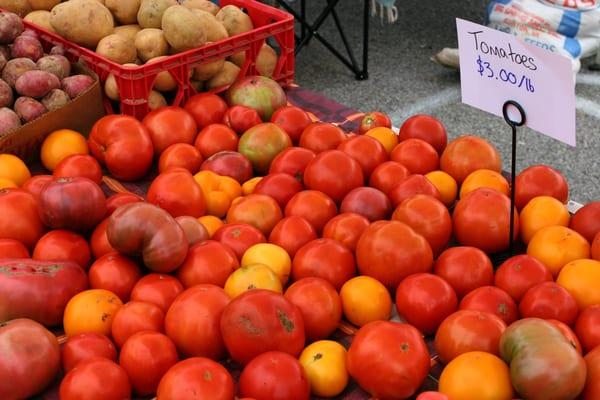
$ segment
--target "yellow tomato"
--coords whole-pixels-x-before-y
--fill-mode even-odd
[[[241,188],[238,182],[234,179],[228,176],[222,176],[208,170],[204,170],[197,173],[194,178],[199,185],[203,193],[206,204],[206,213],[214,216],[221,217],[225,216],[233,200],[241,195]]]
[[[242,195],[245,196],[249,194],[253,193],[254,190],[259,182],[261,181],[262,177],[254,177],[249,180],[243,183],[242,188]]]
[[[14,155],[10,154],[0,154],[0,178],[4,178],[5,180],[13,183],[17,186],[22,186],[31,176],[30,172],[25,163],[18,157]],[[11,187],[9,186],[3,186],[6,187]]]
[[[348,320],[355,325],[362,326],[372,321],[389,319],[392,311],[392,299],[386,287],[374,278],[366,276],[360,276],[348,280],[341,288],[340,295],[342,302],[343,313]]]
[[[562,269],[557,279],[557,283],[568,291],[577,302],[580,311],[589,306],[600,304],[600,261],[589,259],[579,259],[566,264]]]
[[[513,390],[510,379],[510,374],[508,366],[498,357],[489,353],[476,351],[462,354],[451,361],[443,370],[439,382],[439,392],[446,394],[451,400],[511,400],[513,395]]]
[[[479,188],[488,188],[495,189],[508,196],[510,196],[510,187],[508,181],[499,173],[495,171],[487,169],[480,169],[475,171],[474,171],[467,176],[461,185],[459,197],[462,198],[469,193]]]
[[[245,266],[253,264],[263,264],[270,268],[278,277],[283,285],[284,285],[288,282],[291,269],[291,260],[289,254],[281,247],[274,244],[266,243],[259,243],[248,248],[242,257],[240,266]]]
[[[101,289],[90,289],[79,293],[70,299],[66,306],[63,319],[63,324],[64,330],[67,336],[77,335],[75,334],[92,332],[110,336],[113,318],[116,313],[123,304],[117,295],[107,290]]]
[[[398,136],[394,133],[392,129],[385,127],[377,127],[369,130],[364,134],[371,137],[372,137],[379,141],[384,147],[389,155],[394,148],[398,143]]]
[[[9,188],[16,188],[18,187],[14,182],[9,179],[1,177],[0,178],[0,189]]]
[[[209,234],[209,237],[212,237],[216,231],[224,225],[224,223],[220,218],[210,215],[204,215],[206,216],[199,217],[198,220],[206,229]]]
[[[565,204],[554,198],[549,196],[541,196],[531,199],[521,211],[519,221],[521,237],[524,243],[528,244],[537,231],[543,228],[551,226],[563,226],[567,227],[569,225],[570,217],[568,210]]]
[[[425,176],[438,190],[440,194],[442,202],[447,206],[452,205],[455,201],[457,196],[458,186],[454,178],[445,172],[440,170],[436,170],[426,174]]]
[[[557,277],[562,267],[572,261],[579,259],[585,259],[590,257],[590,245],[583,236],[571,229],[563,226],[549,226],[541,229],[535,233],[529,243],[527,249],[527,253],[541,261],[552,273],[554,277]]]
[[[52,132],[44,141],[41,148],[41,160],[43,164],[48,170],[53,171],[54,169],[62,160],[71,155],[78,154],[88,154],[89,151],[86,139],[83,135],[75,131],[67,129],[62,129]]]
[[[346,350],[340,343],[329,340],[321,340],[311,344],[304,349],[299,358],[300,363],[303,367],[306,375],[311,387],[311,391],[313,395],[321,397],[334,397],[340,394],[346,388],[348,381],[348,373],[346,367]]]
[[[266,289],[281,293],[283,292],[283,290],[281,282],[275,273],[269,268],[262,264],[255,264],[237,268],[228,278],[224,287],[225,291],[232,299],[249,290],[256,289]]]

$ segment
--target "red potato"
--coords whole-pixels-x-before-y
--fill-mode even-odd
[[[6,64],[8,60],[9,57],[7,56],[2,52],[0,52],[0,70],[2,70]]]
[[[61,80],[69,76],[71,72],[71,65],[68,59],[62,55],[49,55],[41,58],[36,62],[37,69],[51,73],[57,76]]]
[[[4,80],[0,79],[0,107],[10,107],[13,103],[14,100],[12,88],[7,84]]]
[[[52,47],[49,53],[49,55],[64,55],[65,53],[64,47],[61,45],[56,45]]]
[[[22,33],[24,29],[24,25],[20,17],[16,14],[10,12],[0,13],[0,43],[5,44],[10,44]]]
[[[0,136],[12,131],[21,127],[21,122],[19,117],[12,109],[3,106],[0,110]]]
[[[11,48],[11,54],[12,58],[18,58],[22,57],[31,59],[34,62],[43,57],[44,53],[43,48],[39,40],[35,37],[28,35],[21,35],[15,39]]]
[[[15,87],[16,80],[24,73],[28,71],[36,69],[36,65],[31,59],[27,58],[15,58],[8,61],[6,65],[2,71],[2,79],[7,83],[13,88]]]
[[[53,111],[62,107],[68,103],[71,100],[68,94],[62,90],[58,89],[53,89],[46,95],[42,98],[41,102],[49,111]]]
[[[44,105],[38,101],[30,97],[19,97],[15,102],[14,108],[16,113],[20,117],[23,122],[29,122],[38,118],[44,114],[48,111]]]
[[[15,88],[18,94],[25,96],[36,98],[42,98],[52,90],[60,88],[60,82],[57,76],[49,72],[36,70],[32,70],[24,73],[18,78],[15,84]]]
[[[62,88],[70,97],[72,99],[78,96],[94,84],[94,79],[87,75],[80,74],[78,75],[74,75],[63,79],[61,83]]]
[[[34,38],[39,39],[38,33],[33,30],[29,28],[28,28],[23,31],[23,33],[19,36],[28,36]]]
[[[10,60],[10,49],[8,45],[0,45],[0,53],[7,61]]]

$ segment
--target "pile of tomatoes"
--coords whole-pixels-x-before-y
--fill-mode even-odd
[[[515,188],[514,239],[522,252],[495,266],[492,261],[509,248],[510,190],[497,149],[480,136],[461,136],[448,143],[445,127],[432,116],[414,115],[395,133],[387,116],[378,112],[367,114],[354,134],[334,124],[317,121],[297,106],[282,107],[265,123],[251,107],[229,106],[216,94],[199,94],[182,107],[164,107],[153,111],[141,121],[125,115],[109,115],[96,122],[88,138],[69,130],[55,131],[43,142],[39,159],[51,174],[31,175],[27,166],[15,156],[0,154],[0,363],[0,399],[24,399],[55,385],[62,399],[120,399],[156,396],[158,400],[213,399],[297,400],[340,396],[352,389],[351,380],[378,400],[416,397],[435,362],[445,365],[439,377],[439,392],[420,393],[418,400],[600,399],[600,201],[587,204],[571,216],[565,204],[569,194],[566,179],[550,166],[530,166],[518,175]],[[351,344],[335,341],[341,331],[352,336]],[[63,330],[65,342],[58,346],[57,330]]]

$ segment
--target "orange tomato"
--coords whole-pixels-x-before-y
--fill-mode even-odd
[[[113,318],[122,305],[121,301],[117,295],[107,290],[101,289],[90,289],[79,293],[70,299],[66,306],[63,319],[63,324],[64,330],[67,336],[72,336],[81,333],[93,332],[109,336],[111,332]]]
[[[209,234],[209,238],[213,236],[216,231],[224,225],[224,223],[220,218],[210,215],[204,215],[206,216],[199,217],[198,220],[206,229]]]
[[[508,181],[499,173],[495,171],[487,169],[480,169],[470,173],[463,182],[460,189],[459,197],[462,198],[467,194],[479,188],[485,187],[486,188],[496,189],[507,196],[510,196],[510,187]]]
[[[580,311],[589,306],[600,304],[600,261],[588,259],[578,259],[567,264],[563,267],[558,276],[557,281],[558,285],[564,287],[573,297],[577,303]]]
[[[476,351],[462,354],[451,361],[444,369],[440,377],[438,390],[453,400],[511,400],[513,395],[513,389],[511,384],[509,367],[498,357],[485,352]]]
[[[280,280],[278,277],[270,268],[263,264],[253,264],[238,268],[231,274],[225,283],[224,289],[227,294],[232,299],[240,295],[249,290],[256,289],[268,289],[279,293],[283,293],[283,288]]]
[[[254,190],[263,177],[258,176],[260,177],[254,177],[247,181],[242,185],[242,195],[245,196],[250,194],[254,192]]]
[[[558,200],[549,196],[541,196],[533,198],[521,211],[520,216],[520,232],[523,243],[528,244],[537,231],[543,228],[551,226],[563,226],[568,227],[570,219],[570,215],[566,206]]]
[[[600,232],[598,232],[592,242],[591,251],[591,255],[592,259],[594,259],[600,261]]]
[[[375,279],[367,276],[360,276],[348,280],[342,287],[340,293],[344,315],[350,322],[358,326],[362,326],[370,322],[378,320],[389,320],[392,309],[392,299],[386,287],[381,283]]]
[[[283,285],[284,285],[288,282],[291,269],[291,260],[289,255],[285,249],[277,245],[269,243],[258,243],[247,249],[243,255],[241,261],[241,267],[256,264],[261,264],[265,265],[275,273]]]
[[[398,136],[394,133],[392,129],[385,127],[377,127],[369,130],[364,134],[371,137],[372,137],[379,141],[383,145],[386,150],[388,154],[391,153],[394,148],[398,143]]]
[[[6,178],[0,177],[0,189],[11,188],[16,188],[18,187],[16,183],[11,180]]]
[[[311,387],[311,393],[316,396],[323,397],[334,397],[338,395],[344,390],[348,383],[348,373],[346,367],[346,350],[340,343],[330,340],[321,340],[311,344],[304,349],[299,357],[299,361],[303,368]]]
[[[3,180],[11,182],[20,187],[29,179],[31,178],[31,174],[25,163],[18,157],[14,155],[10,154],[0,154],[0,178],[3,178]],[[9,186],[3,186],[6,187],[11,187]]]
[[[441,200],[446,206],[450,206],[455,202],[457,195],[458,190],[458,186],[454,178],[445,172],[440,170],[436,170],[426,174],[425,176],[438,190],[440,194]]]
[[[40,158],[45,168],[51,171],[64,159],[70,155],[79,154],[89,154],[89,150],[86,139],[83,135],[75,131],[67,129],[61,129],[51,133],[44,141],[42,145]]]
[[[470,135],[465,135],[457,138],[450,142],[442,154],[440,161],[440,169],[449,173],[460,185],[470,173],[480,169],[489,169],[497,172],[501,172],[502,163],[500,155],[495,147],[490,143],[481,137]]]
[[[536,232],[530,241],[527,248],[527,253],[541,261],[552,273],[554,277],[557,277],[562,267],[574,260],[590,258],[590,245],[580,234],[564,226],[552,226],[543,228]]]
[[[267,237],[275,226],[283,217],[282,211],[277,202],[270,196],[259,194],[250,194],[233,201],[227,213],[226,220],[228,224],[243,223],[251,225],[261,231]]]
[[[219,217],[224,217],[232,204],[232,200],[241,195],[241,188],[239,183],[234,179],[228,176],[222,176],[208,170],[204,170],[197,173],[194,178],[202,190],[206,202],[207,210],[207,214]]]

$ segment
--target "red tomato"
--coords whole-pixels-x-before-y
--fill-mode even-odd
[[[129,301],[132,290],[142,275],[140,268],[135,262],[121,254],[115,252],[106,254],[96,260],[92,265],[89,270],[88,276],[91,289],[103,289],[108,290],[117,295],[123,303]]]
[[[342,213],[333,218],[327,223],[323,229],[323,238],[329,238],[337,241],[345,246],[354,253],[357,243],[364,230],[366,230],[370,223],[364,216],[353,213]]]
[[[290,137],[293,143],[298,143],[303,132],[312,122],[311,118],[305,111],[298,107],[292,106],[285,106],[275,111],[271,117],[271,122],[274,123],[284,130]]]
[[[11,218],[0,218],[0,238],[11,239],[19,241],[32,250],[44,231],[44,227],[38,213],[38,203],[33,195],[21,189],[14,189],[0,189],[0,215],[7,216]]]
[[[528,289],[539,283],[553,280],[552,274],[547,267],[533,256],[522,254],[510,258],[503,263],[496,271],[494,285],[505,291],[517,302],[521,301]]]
[[[444,251],[437,259],[434,268],[434,273],[447,281],[454,289],[459,299],[463,297],[472,291],[480,287],[492,285],[494,278],[494,273],[491,261],[485,253],[477,248],[465,246],[461,247],[452,247]]]
[[[404,317],[406,321],[418,329],[426,335],[433,334],[444,319],[457,310],[458,306],[458,299],[452,287],[443,279],[435,275],[427,273],[419,273],[408,276],[400,283],[396,291],[396,307],[399,314]]]
[[[107,234],[107,229],[109,218],[105,218],[101,223],[97,225],[90,238],[90,244],[93,257],[97,259],[106,254],[117,251],[109,244]]]
[[[272,350],[285,352],[297,357],[305,346],[305,332],[301,311],[282,295],[273,291],[260,289],[253,289],[245,292],[234,299],[223,310],[220,323],[222,337],[226,347],[232,359],[244,365],[258,355]]]
[[[375,168],[370,177],[369,182],[369,186],[376,188],[383,192],[389,196],[392,189],[397,185],[410,176],[410,173],[406,167],[399,163],[394,161],[386,161]]]
[[[328,338],[337,328],[342,317],[342,309],[341,300],[335,288],[327,281],[323,279],[315,277],[309,277],[297,281],[290,286],[284,294],[285,298],[298,307],[303,317],[306,336],[308,341],[315,341]]]
[[[311,150],[317,154],[329,150],[336,149],[346,138],[344,131],[340,128],[332,124],[323,122],[311,122],[303,131],[299,140],[299,147],[302,147]]]
[[[227,213],[226,219],[228,223],[234,224],[237,223],[246,223],[251,225],[260,230],[267,237],[274,227],[283,217],[282,211],[279,205],[272,197],[261,194],[250,194],[239,199],[233,202]]]
[[[319,234],[327,222],[337,214],[337,207],[331,198],[327,195],[319,191],[313,190],[305,190],[298,193],[292,197],[286,206],[285,211],[285,216],[299,216],[305,218],[314,228]]]
[[[465,135],[457,138],[450,142],[440,157],[440,166],[442,170],[450,175],[460,184],[472,172],[481,169],[488,169],[500,173],[502,165],[500,156],[496,148],[484,139],[477,136]]]
[[[554,282],[550,281],[536,284],[526,291],[519,304],[519,310],[523,318],[535,317],[545,319],[556,319],[568,325],[572,325],[576,320],[578,312],[578,308],[575,300],[568,291]]]
[[[392,128],[392,123],[389,117],[385,113],[377,111],[372,111],[374,112],[367,113],[362,119],[359,126],[358,133],[362,135],[371,129],[378,127],[383,127]]]
[[[600,261],[600,231],[595,237],[591,245],[591,258]]]
[[[170,275],[157,273],[151,273],[141,278],[134,287],[131,293],[131,300],[151,303],[156,305],[165,313],[166,313],[173,301],[184,289],[181,283],[175,278]]]
[[[270,351],[257,356],[243,369],[239,382],[241,395],[259,399],[278,400],[308,400],[310,397],[310,385],[303,368],[297,359],[286,353],[278,351]]]
[[[294,280],[298,280],[309,277],[318,277],[326,280],[339,290],[345,282],[355,276],[356,272],[356,264],[352,252],[344,246],[332,239],[322,238],[309,242],[298,250],[292,262],[292,275]]]
[[[458,356],[465,353],[473,351],[482,351],[497,355],[499,354],[499,342],[502,335],[507,326],[505,322],[495,314],[483,311],[467,310],[459,310],[449,316],[442,322],[437,331],[435,337],[434,346],[441,361],[446,364]]]
[[[426,391],[428,392],[423,392],[417,396],[416,400],[450,400],[445,394],[437,392],[431,391]]]
[[[112,195],[106,199],[106,217],[108,217],[119,207],[125,204],[136,202],[145,201],[141,197],[132,193],[117,193]]]
[[[433,197],[425,195],[416,195],[405,200],[399,205],[393,213],[392,219],[402,222],[408,225],[425,238],[431,246],[434,256],[437,257],[447,246],[452,234],[452,223],[450,215],[445,205]]]
[[[236,151],[222,151],[213,155],[203,162],[200,170],[209,170],[217,174],[232,177],[241,184],[252,178],[253,174],[252,164],[249,159]]]
[[[289,147],[278,154],[272,161],[268,172],[271,174],[282,172],[291,175],[301,183],[303,182],[303,177],[307,164],[316,157],[316,154],[311,150],[298,147]]]
[[[267,195],[275,199],[281,208],[283,210],[291,198],[297,193],[303,190],[302,184],[296,179],[290,175],[285,173],[271,173],[260,180],[253,192],[255,194],[260,194]]]
[[[518,210],[521,210],[532,198],[545,195],[553,197],[564,203],[567,202],[569,191],[567,181],[561,173],[551,167],[543,165],[535,165],[527,168],[519,173],[516,178],[515,187],[515,204]]]
[[[178,224],[182,228],[187,239],[190,247],[194,245],[202,242],[209,239],[209,234],[205,226],[196,218],[189,216],[180,216],[175,219]]]
[[[388,219],[392,209],[390,200],[385,194],[377,189],[369,187],[357,187],[349,192],[344,198],[340,206],[340,213],[355,213],[364,216],[371,222],[379,220]]]
[[[560,321],[552,319],[549,319],[546,321],[551,323],[557,327],[565,337],[570,344],[576,349],[579,354],[582,354],[582,347],[580,342],[577,336],[569,326]]]
[[[5,258],[14,258],[12,259],[21,258],[28,258],[30,257],[28,249],[20,242],[14,239],[0,239],[0,259]]]
[[[193,117],[197,125],[198,129],[201,129],[208,125],[215,123],[221,123],[228,108],[227,103],[218,95],[211,93],[203,93],[192,96],[187,102],[184,107]]]
[[[105,358],[94,358],[81,362],[64,377],[60,385],[60,400],[116,400],[129,399],[131,396],[131,387],[125,370],[120,366],[114,362]]]
[[[575,331],[581,342],[586,353],[591,351],[596,347],[600,346],[600,305],[593,305],[584,309],[576,320]]]
[[[407,199],[417,195],[425,195],[433,197],[438,200],[441,200],[441,195],[435,186],[423,175],[414,174],[402,180],[396,185],[392,187],[388,194],[394,207],[398,207],[401,203]]]
[[[262,121],[258,113],[255,109],[241,105],[235,105],[229,108],[228,108],[224,115],[222,123],[224,124],[240,135],[252,127],[261,123]]]
[[[142,122],[148,130],[153,143],[154,150],[156,155],[161,155],[164,150],[173,144],[180,143],[193,144],[198,132],[198,128],[194,118],[189,112],[184,109],[174,106],[165,106],[152,111],[143,118]]]
[[[293,258],[298,250],[307,243],[317,238],[316,232],[312,225],[305,218],[297,216],[284,217],[274,228],[269,236],[269,243],[275,244],[281,247],[287,251],[291,258]]]
[[[493,286],[484,286],[474,290],[465,296],[460,302],[459,309],[464,310],[468,310],[483,311],[492,313],[503,319],[506,324],[508,325],[517,320],[519,316],[516,303],[507,293],[500,289]]]
[[[337,149],[342,151],[354,158],[360,164],[364,178],[369,178],[376,167],[388,160],[388,153],[381,143],[373,137],[362,135],[364,136],[355,136],[341,143]]]
[[[164,327],[165,313],[156,305],[148,302],[132,300],[119,308],[114,317],[111,328],[112,337],[118,348],[121,348],[126,341],[133,335],[138,332],[145,331],[164,332]]]
[[[212,239],[221,243],[233,250],[239,260],[241,259],[246,250],[255,244],[266,242],[266,238],[262,232],[253,226],[245,223],[238,224],[227,224],[218,229],[212,237]]]
[[[143,124],[133,117],[122,115],[108,115],[97,121],[93,127],[88,139],[88,143],[91,153],[101,164],[105,164],[111,175],[117,179],[132,181],[142,178],[149,170],[152,164],[154,153],[153,146],[149,131]]]
[[[432,145],[423,140],[414,138],[409,138],[396,145],[390,154],[390,159],[400,163],[406,167],[412,174],[418,174],[425,175],[425,174],[439,169],[439,155]]]
[[[385,321],[375,321],[363,326],[355,336],[347,353],[347,368],[350,375],[357,381],[359,385],[374,397],[385,399],[393,399],[408,398],[415,394],[428,374],[430,367],[430,359],[427,347],[419,331],[413,327],[407,324]],[[385,362],[380,362],[382,355],[385,355]]]
[[[357,244],[356,251],[356,256],[359,272],[363,275],[370,276],[378,280],[390,290],[394,290],[403,279],[414,273],[431,271],[433,264],[433,254],[431,248],[425,239],[406,224],[396,221],[377,221],[369,226],[362,234]]]
[[[71,261],[76,263],[82,268],[87,271],[91,259],[90,248],[87,241],[80,235],[70,231],[64,230],[52,230],[40,238],[33,251],[32,258],[36,260],[47,261]]]
[[[63,373],[67,373],[75,367],[79,362],[96,357],[103,357],[112,361],[117,361],[117,352],[115,347],[109,338],[102,334],[89,332],[91,333],[82,333],[68,337],[61,349],[61,361]]]
[[[159,159],[158,168],[159,173],[162,173],[168,170],[176,168],[184,168],[193,174],[197,173],[200,169],[203,159],[202,155],[198,149],[190,144],[186,143],[176,143],[167,147],[162,153]]]
[[[227,279],[232,272],[239,267],[239,262],[234,252],[230,248],[219,242],[214,240],[208,240],[195,245],[189,249],[187,257],[183,264],[177,271],[177,277],[186,289],[195,285],[202,284],[212,284],[218,286],[223,287]]]
[[[431,116],[422,114],[418,114],[406,119],[399,131],[399,139],[401,142],[410,138],[415,138],[423,140],[427,142],[441,155],[446,147],[447,143],[447,134],[444,125],[438,120]]]
[[[207,158],[222,151],[237,151],[237,148],[239,139],[235,131],[223,124],[219,123],[215,123],[207,126],[202,129],[196,137],[194,145],[201,153],[202,157]]]
[[[136,333],[127,340],[123,346],[120,353],[119,363],[125,370],[135,393],[141,396],[148,396],[156,393],[160,380],[169,369],[178,362],[178,356],[176,347],[168,337],[161,333],[144,331]]]
[[[42,190],[48,183],[54,180],[53,175],[34,175],[24,183],[21,188],[34,196],[35,200],[39,202],[39,197]]]
[[[596,201],[587,204],[580,208],[571,219],[570,224],[570,228],[582,235],[590,244],[592,243],[596,234],[600,232],[600,201]]]
[[[86,154],[74,154],[63,159],[56,167],[53,172],[53,179],[72,177],[85,177],[93,181],[99,185],[102,181],[102,177],[103,175],[101,167],[97,160],[91,156]]]
[[[147,201],[160,207],[166,210],[174,217],[186,215],[192,216],[197,218],[205,214],[206,208],[204,197],[201,189],[189,171],[182,169],[177,169],[168,171],[157,176],[148,189],[147,196]]]
[[[304,183],[307,189],[317,190],[330,196],[336,203],[340,203],[346,195],[353,189],[364,185],[364,178],[360,166],[357,161],[342,151],[336,150],[329,150],[321,153],[307,165],[304,175]]]
[[[585,388],[583,394],[583,400],[594,400],[600,398],[600,347],[597,347],[585,356],[585,360],[587,368],[587,372],[586,383]]]

